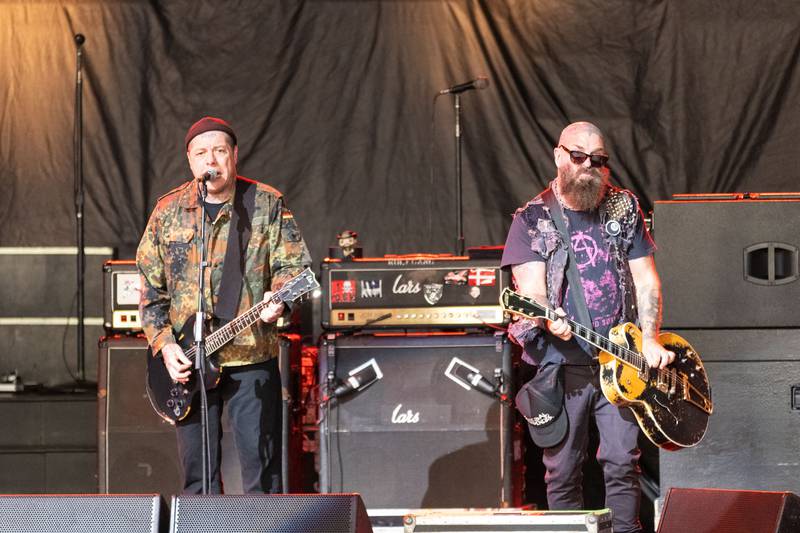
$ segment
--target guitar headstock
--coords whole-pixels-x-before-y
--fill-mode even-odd
[[[506,287],[501,294],[500,299],[500,304],[504,311],[508,313],[532,319],[541,318],[548,318],[548,309],[541,305],[531,298],[525,297]]]
[[[285,283],[275,295],[280,301],[287,302],[293,302],[312,291],[321,288],[311,268],[307,268],[299,274]]]

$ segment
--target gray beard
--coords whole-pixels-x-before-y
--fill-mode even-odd
[[[574,176],[561,176],[558,181],[559,193],[572,210],[583,211],[588,211],[596,208],[599,204],[605,191],[606,185],[602,175],[592,173],[593,179],[580,181]]]

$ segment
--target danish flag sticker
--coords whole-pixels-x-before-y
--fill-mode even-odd
[[[468,282],[469,286],[494,286],[496,282],[496,273],[494,269],[486,269],[479,268],[475,269],[469,269]]]

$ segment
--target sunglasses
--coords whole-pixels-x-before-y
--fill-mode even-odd
[[[606,166],[609,159],[609,155],[597,154],[587,154],[583,152],[574,150],[570,150],[561,144],[560,147],[569,154],[571,162],[577,165],[582,165],[588,157],[589,158],[591,167],[598,168]]]

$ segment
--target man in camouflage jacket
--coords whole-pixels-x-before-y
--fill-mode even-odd
[[[161,357],[173,380],[186,383],[193,370],[193,363],[184,354],[175,337],[197,310],[201,202],[198,181],[207,172],[216,177],[207,181],[205,232],[207,261],[204,297],[206,310],[213,315],[218,300],[237,181],[247,179],[237,175],[238,149],[235,133],[224,120],[204,116],[189,129],[185,140],[188,161],[194,178],[160,198],[150,218],[137,250],[137,264],[141,279],[140,317],[154,357]],[[233,428],[242,470],[242,481],[245,492],[279,492],[281,488],[281,437],[280,380],[277,363],[278,339],[274,323],[283,311],[283,304],[270,303],[262,312],[260,321],[238,335],[217,353],[224,370],[219,386],[208,391],[209,408],[210,492],[221,493],[220,469],[221,413],[225,405]],[[255,203],[251,224],[252,231],[245,254],[245,271],[237,313],[246,311],[261,299],[268,300],[272,293],[312,262],[296,223],[278,190],[256,182]],[[187,417],[176,424],[180,460],[183,465],[183,493],[199,493],[202,489],[201,435],[199,409],[192,409]]]

